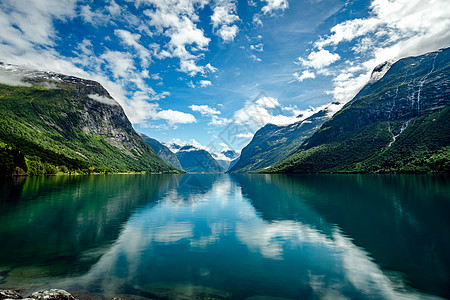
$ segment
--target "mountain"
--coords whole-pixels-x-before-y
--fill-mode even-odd
[[[225,150],[218,153],[212,153],[213,158],[219,163],[226,172],[230,167],[233,162],[237,161],[240,155],[239,153],[233,150]]]
[[[332,104],[309,117],[303,120],[287,126],[279,126],[271,124],[266,125],[257,131],[249,144],[243,148],[240,158],[229,171],[234,173],[245,172],[250,172],[260,170],[271,166],[287,157],[290,154],[306,139],[312,135],[324,122],[329,119],[333,110],[336,111],[340,104],[334,101]]]
[[[102,172],[174,172],[142,139],[135,131],[122,108],[99,83],[75,77],[48,72],[30,70],[0,62],[0,81],[7,84],[0,84],[0,168],[3,175],[14,173],[47,174],[75,172],[79,173]]]
[[[208,151],[201,149],[195,147],[191,145],[187,145],[180,148],[176,155],[182,167],[186,172],[193,173],[217,173],[224,172],[224,168],[216,161]]]
[[[140,133],[141,136],[145,143],[149,145],[156,153],[160,158],[170,166],[176,169],[181,170],[182,170],[182,167],[176,155],[166,146],[161,143],[155,139],[151,138],[144,134]]]
[[[330,120],[322,125],[318,131],[308,139],[287,159],[267,170],[267,172],[300,172],[304,173],[319,172],[437,172],[450,173],[450,47],[420,56],[401,59],[392,65],[382,78],[377,80],[376,74],[366,86]],[[376,68],[377,72],[383,68]]]

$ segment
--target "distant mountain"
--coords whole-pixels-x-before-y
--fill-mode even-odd
[[[176,154],[177,157],[182,167],[186,172],[193,173],[217,173],[224,172],[224,168],[216,161],[208,151],[201,149],[195,147],[191,145],[187,145],[180,148]]]
[[[155,139],[151,138],[146,135],[142,133],[140,133],[141,136],[146,144],[148,144],[156,153],[165,162],[172,167],[177,169],[182,171],[182,167],[176,155],[166,146],[161,143]]]
[[[401,59],[388,68],[382,67],[376,68],[374,73],[380,72],[383,68],[388,70],[381,79],[375,74],[367,85],[329,121],[323,124],[321,128],[301,145],[292,155],[282,162],[270,168],[267,172],[414,172],[450,172],[450,48],[420,56]]]
[[[213,157],[222,167],[226,172],[229,168],[231,163],[237,159],[240,155],[239,153],[233,150],[225,150],[218,153],[211,153]]]
[[[266,168],[271,166],[285,158],[301,145],[302,142],[313,134],[324,122],[330,118],[333,110],[336,111],[340,104],[336,102],[326,108],[303,120],[287,126],[279,126],[271,124],[266,125],[256,132],[252,140],[242,151],[240,158],[228,172],[252,172]]]
[[[0,63],[0,81],[7,84],[0,84],[0,173],[7,175],[12,173],[47,174],[75,172],[84,173],[104,171],[121,172],[135,171],[158,172],[174,172],[174,170],[161,160],[134,130],[122,108],[98,82],[60,74],[25,69],[17,66]]]

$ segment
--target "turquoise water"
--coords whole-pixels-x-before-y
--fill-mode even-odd
[[[0,180],[0,288],[17,288],[25,294],[48,288],[63,288],[80,298],[98,299],[121,295],[125,298],[141,297],[156,299],[420,299],[437,296],[450,299],[450,178],[440,176],[408,175],[130,175],[36,177]]]

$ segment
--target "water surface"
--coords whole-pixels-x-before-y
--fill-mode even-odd
[[[438,296],[450,299],[450,181],[448,177],[416,175],[189,175],[135,175],[39,177],[8,179],[0,182],[0,288],[20,288],[25,294],[45,288],[64,288],[80,298],[105,297],[119,295],[161,299],[421,299]]]

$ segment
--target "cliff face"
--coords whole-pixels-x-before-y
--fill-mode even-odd
[[[6,64],[0,64],[1,80],[9,84],[0,84],[0,103],[1,125],[0,142],[4,149],[19,151],[27,157],[27,161],[34,161],[46,168],[61,171],[66,169],[73,170],[99,169],[113,171],[133,171],[166,172],[171,170],[142,139],[135,131],[122,108],[98,82],[54,73],[29,70]],[[32,172],[48,173],[44,170],[32,170]],[[27,163],[30,167],[34,163]]]
[[[318,131],[303,143],[295,153],[269,171],[274,172],[449,172],[450,142],[450,49],[444,49],[421,56],[402,59],[392,65],[382,78],[378,80],[376,75],[358,94],[355,98],[346,105],[330,120],[322,125]]]

